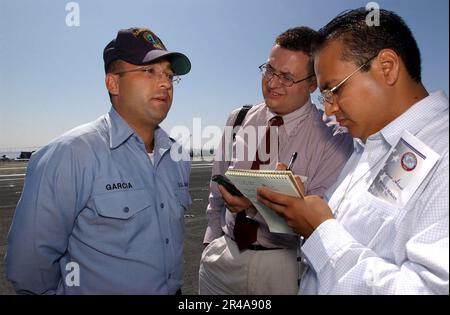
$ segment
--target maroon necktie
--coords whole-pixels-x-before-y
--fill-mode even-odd
[[[246,217],[246,212],[247,211],[243,210],[236,215],[234,230],[234,239],[237,244],[240,251],[246,249],[253,243],[257,240],[257,231],[259,223],[253,220]],[[252,164],[251,169],[259,169],[261,165],[266,165],[270,164],[270,156],[272,155],[270,151],[270,127],[273,126],[279,127],[279,126],[283,125],[283,120],[281,116],[276,116],[270,119],[266,129],[265,138],[266,149],[268,158],[266,161],[261,161],[259,155],[259,147],[257,151],[255,159]]]

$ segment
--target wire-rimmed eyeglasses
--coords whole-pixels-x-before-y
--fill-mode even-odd
[[[275,76],[277,77],[281,84],[287,87],[291,87],[294,84],[296,84],[304,81],[314,76],[315,76],[315,74],[311,74],[305,78],[296,81],[289,76],[285,74],[281,73],[280,74],[276,73],[272,67],[267,63],[265,63],[261,65],[260,64],[259,68],[261,72],[262,76],[268,80],[270,80]]]
[[[339,88],[346,82],[355,74],[360,70],[366,66],[367,66],[370,61],[375,58],[378,54],[370,58],[363,64],[351,73],[345,78],[335,86],[333,88],[324,90],[320,93],[322,94],[318,96],[319,102],[324,106],[325,102],[329,104],[333,104],[334,100],[334,96]]]
[[[145,72],[151,78],[153,79],[157,77],[161,77],[161,75],[165,75],[164,76],[170,83],[174,85],[180,83],[181,79],[178,75],[171,73],[170,73],[164,71],[158,72],[157,70],[152,67],[142,67],[136,68],[134,69],[117,72],[113,74],[120,75],[130,72],[138,72],[136,71]]]

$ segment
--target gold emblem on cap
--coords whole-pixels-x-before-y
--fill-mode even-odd
[[[149,29],[143,28],[138,28],[133,30],[133,34],[136,38],[140,36],[141,36],[147,41],[152,44],[155,48],[160,49],[165,49],[162,43],[158,37],[151,31]]]

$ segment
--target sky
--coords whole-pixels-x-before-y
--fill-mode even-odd
[[[66,131],[90,121],[107,112],[111,106],[105,86],[102,53],[107,43],[115,37],[119,29],[137,26],[149,28],[160,37],[169,50],[182,52],[190,58],[193,68],[174,89],[174,100],[168,116],[161,126],[169,132],[176,126],[184,126],[193,131],[194,121],[201,124],[202,130],[209,126],[223,127],[229,112],[245,104],[256,104],[262,101],[260,72],[258,66],[265,62],[276,36],[289,28],[302,25],[318,29],[344,10],[365,6],[369,1],[349,0],[131,0],[124,1],[92,0],[66,1],[62,0],[0,0],[0,151],[9,148],[39,147]],[[449,95],[449,0],[378,0],[377,4],[402,16],[413,32],[422,54],[422,79],[428,91],[444,90]],[[79,25],[68,26],[66,22],[68,15],[73,17],[73,7],[65,8],[72,1],[79,6]],[[317,104],[317,91],[311,98]],[[77,23],[76,19],[69,19],[70,24]]]

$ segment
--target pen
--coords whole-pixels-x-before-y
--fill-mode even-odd
[[[294,152],[292,155],[287,168],[286,170],[291,170],[292,167],[297,157],[297,152]]]

